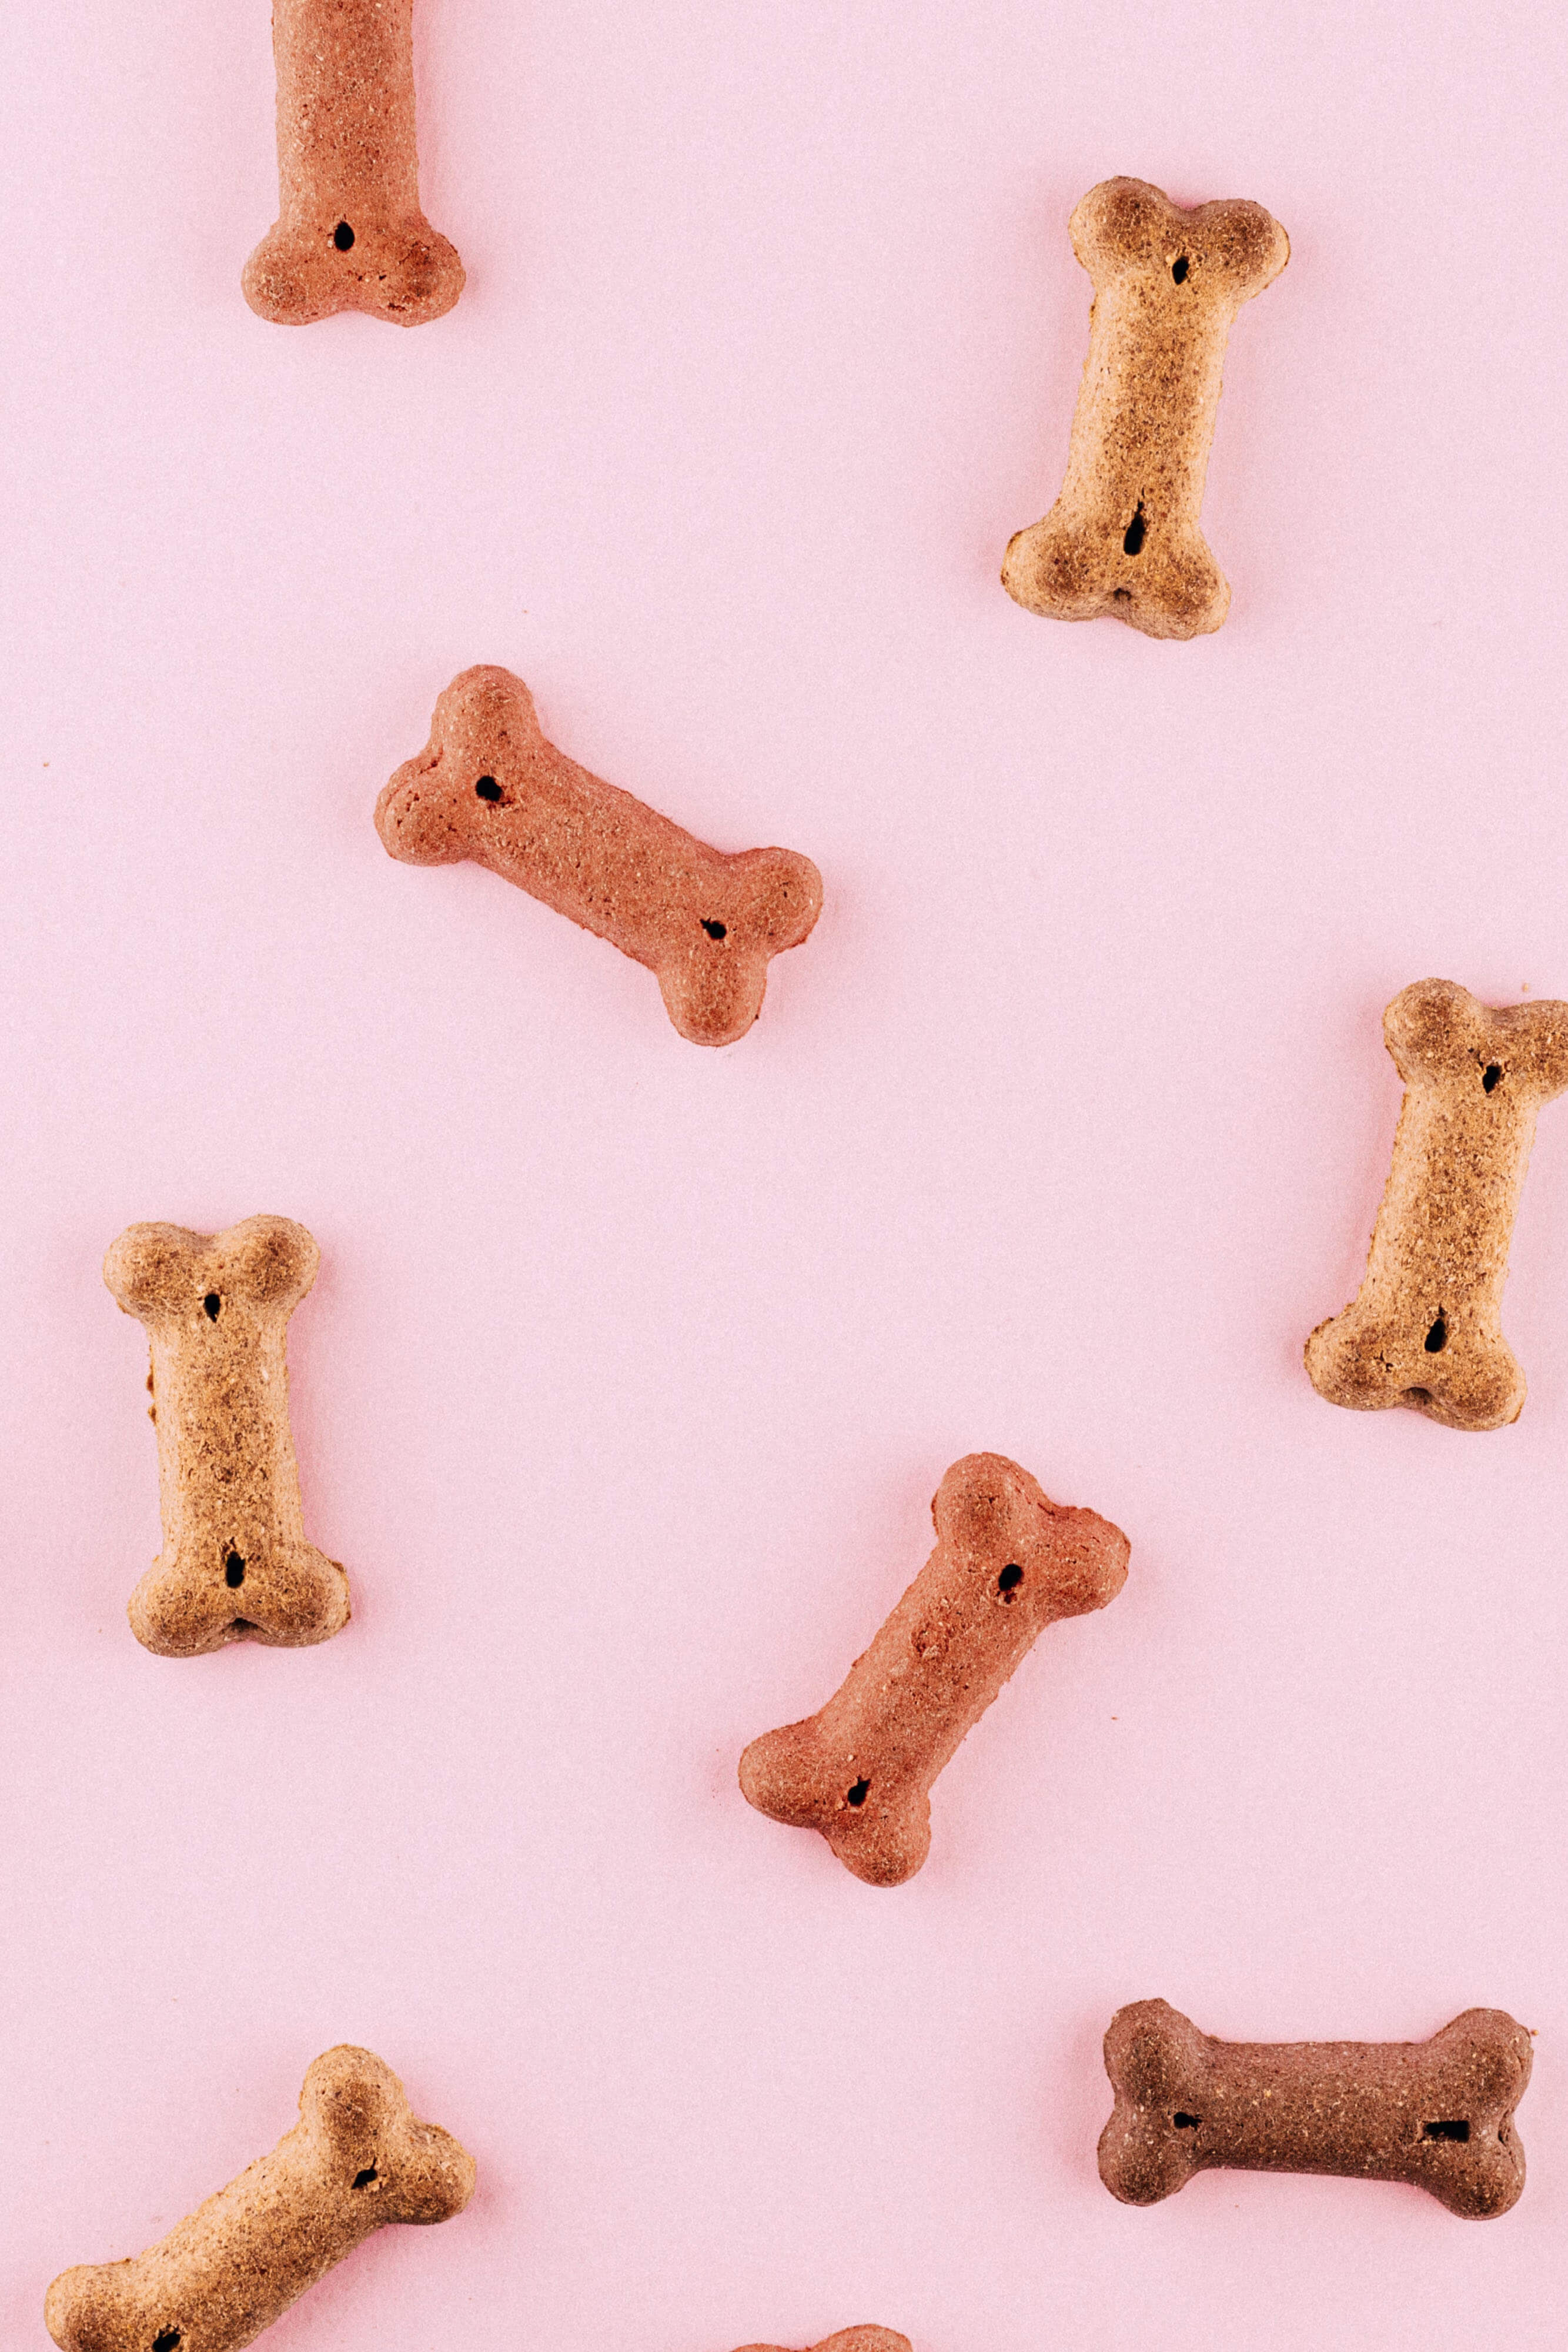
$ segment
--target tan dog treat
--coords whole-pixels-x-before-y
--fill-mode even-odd
[[[1200,531],[1199,518],[1230,326],[1242,304],[1271,283],[1290,257],[1287,235],[1260,205],[1236,199],[1183,210],[1150,184],[1124,176],[1101,184],[1082,199],[1069,223],[1073,249],[1092,281],[1090,346],[1072,427],[1066,479],[1057,503],[1042,521],[1013,536],[1001,575],[1009,593],[1031,612],[1069,621],[1111,614],[1155,637],[1186,638],[1217,630],[1225,619],[1231,592]]]
[[[401,2081],[382,2061],[367,2051],[343,2044],[317,2058],[308,2072],[299,2102],[300,2120],[276,2147],[138,2258],[67,2270],[49,2287],[44,2310],[48,2332],[64,2352],[240,2352],[366,2238],[388,2223],[434,2224],[450,2219],[467,2205],[475,2186],[475,2161],[448,2133],[413,2118]]]
[[[251,309],[276,323],[307,323],[348,309],[412,327],[436,319],[454,307],[465,281],[463,266],[453,246],[431,227],[419,203],[412,43],[412,0],[274,0],[273,30],[277,75],[280,218],[246,264],[241,284]]]
[[[151,1345],[150,1387],[158,1441],[164,1550],[132,1595],[128,1614],[139,1641],[160,1654],[189,1657],[245,1637],[275,1646],[318,1643],[342,1629],[350,1614],[345,1570],[307,1542],[287,1402],[286,1330],[290,1313],[313,1283],[320,1255],[305,1228],[279,1216],[256,1216],[211,1238],[168,1223],[137,1223],[120,1236],[105,1258],[104,1279],[122,1309],[145,1324]]]
[[[1513,2111],[1530,2079],[1532,2054],[1528,2032],[1502,2011],[1472,2008],[1425,2042],[1229,2043],[1207,2037],[1165,2000],[1152,1999],[1123,2008],[1104,2036],[1105,2066],[1115,2094],[1113,2111],[1099,2143],[1099,2168],[1105,2186],[1124,2203],[1149,2205],[1180,2189],[1195,2171],[1211,2168],[1325,2174],[1406,2182],[1424,2189],[1466,2218],[1494,2218],[1513,2205],[1524,2186],[1524,2154],[1513,2127]]]
[[[753,1807],[786,1823],[817,1829],[846,1868],[870,1884],[891,1886],[915,1874],[931,1843],[929,1791],[936,1779],[1049,1622],[1103,1608],[1123,1589],[1130,1548],[1123,1532],[1091,1510],[1056,1506],[1027,1472],[999,1454],[967,1456],[948,1468],[933,1503],[937,1548],[834,1696],[813,1717],[772,1732],[749,1744],[739,1761],[740,1787]]]
[[[1360,1410],[1407,1405],[1451,1427],[1479,1432],[1516,1421],[1527,1392],[1522,1371],[1502,1335],[1500,1315],[1511,1241],[1540,1107],[1568,1087],[1568,1003],[1547,1001],[1492,1011],[1454,982],[1432,979],[1408,987],[1386,1008],[1385,1040],[1406,1087],[1388,1179],[1358,1297],[1349,1307],[1312,1332],[1304,1358],[1312,1384],[1331,1402]]]
[[[914,2352],[909,2339],[898,2333],[873,2326],[865,2326],[841,2331],[811,2348],[811,2352]],[[785,2352],[785,2347],[756,2345],[743,2347],[741,2352]]]
[[[807,857],[776,847],[724,855],[567,758],[543,737],[527,685],[503,667],[480,666],[460,674],[437,700],[429,745],[397,772],[381,795],[374,821],[390,856],[413,864],[477,861],[655,972],[674,1026],[690,1042],[716,1046],[735,1042],[753,1024],[762,1005],[769,958],[806,940],[822,903],[821,876]]]

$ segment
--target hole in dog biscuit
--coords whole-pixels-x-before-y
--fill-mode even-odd
[[[1114,600],[1131,600],[1131,591],[1124,587],[1117,587],[1112,593]]]
[[[152,2352],[174,2352],[183,2341],[181,2330],[175,2328],[162,2330],[153,2340]]]
[[[1441,1309],[1426,1335],[1425,1349],[1427,1352],[1435,1354],[1442,1351],[1448,1343],[1448,1332],[1445,1313]]]
[[[846,1801],[851,1806],[858,1808],[862,1805],[869,1791],[869,1781],[863,1778],[857,1780],[847,1792]]]
[[[1140,553],[1145,541],[1146,526],[1145,521],[1143,503],[1140,499],[1135,509],[1134,516],[1126,530],[1124,540],[1124,550],[1128,556],[1135,556]]]
[[[1190,2129],[1195,2130],[1199,2127],[1201,2118],[1197,2116],[1184,2111],[1176,2111],[1173,2119],[1175,2127],[1178,2129]]]
[[[209,1319],[214,1321],[219,1318],[222,1303],[220,1295],[215,1292],[210,1292],[204,1296],[204,1310]]]
[[[352,2186],[357,2190],[362,2189],[376,2184],[378,2178],[377,2168],[373,2164],[356,2174]]]
[[[1420,1406],[1429,1405],[1433,1401],[1432,1391],[1424,1386],[1414,1386],[1406,1389],[1403,1393],[1403,1402]]]
[[[355,234],[350,225],[345,220],[340,220],[333,233],[333,243],[339,252],[346,252],[351,249],[355,242]]]
[[[1495,1088],[1501,1079],[1503,1073],[1501,1066],[1494,1062],[1487,1066],[1482,1075],[1483,1089],[1489,1094]]]
[[[1426,2123],[1422,2128],[1423,2140],[1468,2143],[1470,2134],[1469,2121],[1463,2119],[1445,2119]]]
[[[230,1633],[233,1638],[243,1638],[252,1633],[259,1630],[255,1622],[237,1617],[231,1622]]]
[[[721,921],[715,919],[702,919],[701,927],[712,940],[722,940],[727,935],[727,926]]]
[[[237,1589],[244,1581],[246,1570],[246,1562],[236,1550],[231,1549],[225,1553],[225,1581],[230,1589]]]
[[[1189,271],[1189,260],[1185,255],[1174,260],[1171,268],[1171,273],[1174,282],[1179,285],[1186,281]]]
[[[998,1579],[998,1591],[1005,1601],[1010,1601],[1011,1595],[1023,1580],[1023,1570],[1017,1563],[1010,1563],[1004,1567]]]
[[[498,803],[502,797],[502,789],[497,781],[493,775],[486,774],[477,779],[475,788],[476,796],[482,800],[492,803]]]

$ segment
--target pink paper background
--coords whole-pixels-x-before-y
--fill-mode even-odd
[[[1560,12],[1433,5],[908,0],[420,0],[423,193],[470,270],[455,313],[408,335],[354,317],[287,332],[245,310],[237,273],[276,209],[266,5],[24,4],[0,27],[6,273],[0,945],[0,1463],[5,1464],[0,1776],[0,2339],[43,2348],[42,2292],[63,2265],[137,2252],[287,2128],[308,2060],[339,2039],[370,2042],[478,2157],[479,2195],[449,2228],[384,2232],[277,2325],[275,2352],[722,2352],[880,2318],[928,2352],[1411,2352],[1562,2347],[1568,2279],[1565,1891],[1568,1106],[1546,1114],[1518,1227],[1507,1326],[1531,1382],[1523,1422],[1487,1438],[1328,1409],[1301,1370],[1304,1334],[1354,1292],[1399,1100],[1378,1017],[1400,985],[1441,972],[1498,1003],[1567,992]],[[1088,289],[1064,233],[1077,196],[1113,171],[1270,206],[1294,258],[1234,331],[1204,521],[1236,593],[1225,630],[1185,647],[1027,617],[996,583],[1005,541],[1054,498],[1085,341]],[[706,1054],[674,1036],[648,974],[474,867],[418,873],[386,859],[370,812],[458,667],[515,667],[562,747],[727,848],[779,840],[820,862],[827,909],[742,1045]],[[324,1256],[290,1346],[308,1527],[353,1577],[353,1626],[323,1650],[159,1662],[131,1638],[123,1604],[160,1540],[142,1336],[101,1286],[103,1249],[134,1218],[217,1227],[263,1208],[306,1221]],[[904,1890],[874,1893],[737,1796],[740,1746],[821,1702],[925,1558],[941,1470],[985,1446],[1128,1530],[1133,1573],[1111,1611],[1051,1632],[938,1783],[932,1860]],[[1522,2204],[1484,2229],[1395,2186],[1211,2174],[1153,2212],[1119,2208],[1096,2179],[1103,2027],[1120,2002],[1158,1992],[1228,2037],[1424,2037],[1470,2002],[1503,2005],[1539,2032]]]

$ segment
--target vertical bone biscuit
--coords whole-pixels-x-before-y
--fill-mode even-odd
[[[400,2078],[371,2052],[344,2045],[316,2059],[307,2074],[300,2098],[300,2120],[276,2147],[139,2257],[67,2270],[49,2287],[44,2312],[48,2331],[62,2352],[239,2352],[365,2239],[388,2223],[432,2224],[447,2221],[467,2205],[475,2186],[474,2160],[448,2133],[413,2117]]]
[[[1112,615],[1153,636],[1183,639],[1218,629],[1226,616],[1231,593],[1198,527],[1229,328],[1243,303],[1269,285],[1290,257],[1287,235],[1261,206],[1247,201],[1219,201],[1185,211],[1147,183],[1123,177],[1103,183],[1082,199],[1070,222],[1073,249],[1093,283],[1089,351],[1071,431],[1066,478],[1059,500],[1042,521],[1013,536],[1003,564],[1002,583],[1030,612],[1068,621]]]
[[[349,1622],[350,1595],[344,1570],[306,1541],[287,1399],[286,1333],[289,1315],[314,1281],[320,1253],[305,1228],[279,1216],[255,1216],[211,1238],[168,1223],[137,1223],[121,1234],[107,1255],[103,1277],[122,1309],[143,1322],[150,1339],[152,1412],[157,1432],[164,1549],[131,1598],[131,1626],[146,1647],[171,1657],[200,1654],[243,1637],[275,1645],[306,1645],[328,1639]]]
[[[976,1454],[947,1470],[932,1506],[938,1543],[927,1562],[835,1695],[816,1716],[763,1736],[747,1746],[738,1766],[741,1790],[753,1807],[787,1824],[815,1828],[851,1873],[874,1885],[898,1885],[921,1868],[930,1843],[929,1790],[939,1773],[1049,1622],[1103,1608],[1123,1589],[1130,1549],[1124,1533],[1091,1510],[1056,1506],[1027,1472],[1000,1455]]]
[[[874,2326],[862,2326],[841,2331],[811,2348],[811,2352],[914,2352],[909,2339],[901,2334]],[[742,2347],[742,2352],[785,2352],[785,2347],[756,2345]]]
[[[1501,1331],[1501,1304],[1511,1241],[1540,1107],[1568,1087],[1568,1003],[1547,1001],[1492,1011],[1454,982],[1430,979],[1407,988],[1386,1008],[1385,1040],[1406,1087],[1387,1181],[1360,1291],[1354,1304],[1313,1330],[1305,1347],[1305,1365],[1318,1392],[1335,1403],[1363,1411],[1406,1405],[1454,1428],[1481,1432],[1517,1420],[1526,1395],[1524,1376]]]
[[[1484,2219],[1505,2213],[1521,2193],[1526,2168],[1512,2114],[1531,2077],[1531,2050],[1528,2032],[1500,2010],[1472,2008],[1425,2042],[1231,2043],[1207,2037],[1165,2000],[1151,1999],[1121,2009],[1107,2030],[1103,2051],[1115,2104],[1098,2147],[1103,2184],[1123,2202],[1145,2206],[1176,2192],[1197,2171],[1211,2168],[1323,2174],[1397,2181],[1423,2188],[1459,2216]]]
[[[717,1047],[742,1037],[761,1010],[769,958],[806,940],[822,902],[821,876],[807,857],[776,847],[724,855],[567,758],[543,737],[527,685],[502,667],[479,666],[460,675],[437,700],[429,745],[397,772],[381,795],[374,822],[390,856],[412,864],[477,861],[655,972],[671,1021],[688,1041]]]
[[[279,323],[307,323],[349,309],[412,327],[434,320],[453,308],[465,278],[456,251],[427,221],[419,204],[412,44],[412,0],[274,0],[273,30],[277,76],[280,217],[246,265],[241,283],[248,304],[262,317]]]

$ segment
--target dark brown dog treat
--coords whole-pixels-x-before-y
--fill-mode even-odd
[[[1099,2146],[1099,2168],[1105,2186],[1123,2202],[1145,2206],[1176,2192],[1196,2171],[1210,2168],[1325,2174],[1400,2181],[1421,2187],[1464,2218],[1494,2218],[1513,2205],[1524,2186],[1524,2154],[1513,2126],[1513,2111],[1530,2079],[1532,2054],[1528,2032],[1501,2011],[1472,2008],[1425,2042],[1229,2043],[1207,2037],[1165,2000],[1151,1999],[1119,2010],[1104,2036],[1105,2064],[1116,2098]]]
[[[1526,1395],[1524,1376],[1501,1331],[1501,1305],[1510,1246],[1540,1107],[1568,1087],[1568,1003],[1550,1000],[1493,1011],[1450,981],[1430,980],[1409,986],[1386,1008],[1385,1040],[1406,1087],[1388,1179],[1358,1297],[1349,1307],[1312,1332],[1304,1358],[1312,1383],[1328,1401],[1362,1411],[1406,1405],[1454,1428],[1482,1432],[1517,1420]]]
[[[455,305],[465,281],[463,267],[452,245],[431,227],[419,205],[412,45],[412,0],[274,0],[273,30],[277,73],[280,218],[246,264],[241,283],[249,307],[269,320],[298,325],[350,309],[410,327],[438,318]]]
[[[320,1255],[305,1228],[279,1216],[256,1216],[212,1237],[164,1223],[137,1223],[121,1234],[107,1255],[103,1277],[120,1307],[145,1325],[151,1343],[151,1410],[158,1438],[164,1551],[136,1589],[129,1611],[132,1630],[147,1648],[171,1657],[200,1654],[241,1638],[287,1647],[318,1643],[341,1630],[350,1616],[347,1574],[305,1539],[298,1470],[288,1413],[285,1330],[293,1309],[313,1283]]]
[[[1261,206],[1246,201],[1213,202],[1185,211],[1146,182],[1119,177],[1100,184],[1082,200],[1069,223],[1073,249],[1093,282],[1089,352],[1072,426],[1066,480],[1057,503],[1042,521],[1015,535],[1003,562],[1002,583],[1018,602],[1034,613],[1070,621],[1110,614],[1155,637],[1188,638],[1221,626],[1231,593],[1200,530],[1199,518],[1230,326],[1243,303],[1268,286],[1290,258],[1286,234]]]
[[[841,2331],[811,2348],[811,2352],[914,2352],[909,2339],[900,2334],[874,2326],[864,2326]],[[784,2352],[784,2347],[757,2345],[742,2347],[742,2352]]]
[[[46,2326],[61,2352],[240,2352],[361,2242],[388,2223],[434,2224],[460,2213],[473,2194],[476,2166],[465,2149],[444,2131],[413,2117],[401,2080],[373,2053],[344,2044],[318,2058],[308,2071],[299,2103],[301,2119],[276,2147],[140,2257],[70,2269],[55,2280],[46,2298]]]
[[[654,971],[673,1024],[690,1042],[716,1046],[735,1042],[753,1024],[762,1005],[769,958],[806,940],[822,903],[821,876],[807,857],[776,847],[724,855],[563,755],[543,737],[527,685],[503,667],[480,666],[460,674],[437,700],[428,747],[399,769],[381,795],[374,821],[390,856],[415,865],[476,860]]]
[[[786,1824],[816,1828],[851,1873],[874,1885],[895,1885],[918,1871],[930,1847],[930,1788],[964,1738],[992,1702],[1047,1623],[1105,1607],[1124,1583],[1130,1546],[1121,1531],[1092,1511],[1054,1505],[1030,1474],[999,1454],[966,1456],[946,1471],[933,1504],[937,1548],[837,1692],[817,1715],[752,1741],[739,1760],[740,1787],[752,1806]]]

